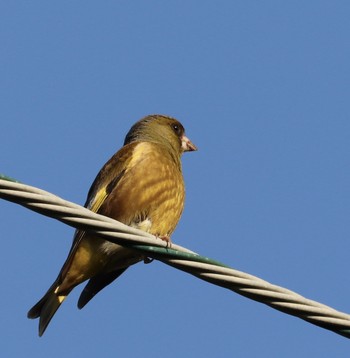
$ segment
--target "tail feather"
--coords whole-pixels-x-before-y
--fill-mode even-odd
[[[58,286],[54,284],[50,288],[40,301],[32,307],[29,311],[27,315],[28,318],[33,319],[39,318],[39,336],[42,336],[51,320],[54,315],[68,294],[62,295],[57,293]]]

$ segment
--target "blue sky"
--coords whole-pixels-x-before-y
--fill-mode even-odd
[[[349,262],[350,206],[349,184],[350,120],[349,97],[350,75],[349,17],[350,5],[347,1],[134,1],[92,2],[3,1],[0,5],[0,119],[0,171],[23,182],[52,192],[68,200],[83,204],[90,185],[102,165],[121,146],[127,130],[139,118],[152,113],[168,114],[181,120],[199,152],[184,154],[183,167],[187,190],[186,209],[172,240],[180,245],[345,312],[350,312]],[[26,318],[27,311],[43,294],[55,278],[70,247],[73,229],[9,202],[1,201],[0,304],[2,318],[0,352],[7,357],[29,356],[42,357],[94,357],[98,354],[108,357],[194,357],[198,356],[277,357],[343,357],[348,355],[349,343],[347,339],[195,278],[157,262],[135,266],[80,311],[75,307],[81,287],[73,292],[59,310],[42,339],[37,337],[37,322]]]

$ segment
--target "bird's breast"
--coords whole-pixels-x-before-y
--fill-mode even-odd
[[[149,143],[141,143],[134,148],[131,160],[122,179],[118,183],[117,187],[112,191],[101,209],[105,215],[112,217],[124,223],[141,229],[157,236],[170,236],[174,230],[181,216],[184,207],[185,193],[183,178],[181,168],[163,148]]]

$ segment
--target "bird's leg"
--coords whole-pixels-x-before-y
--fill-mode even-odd
[[[158,237],[156,237],[167,243],[166,248],[171,248],[172,244],[170,237],[166,235]]]
[[[166,242],[167,243],[166,248],[171,248],[172,243],[170,237],[166,235],[162,236],[156,236],[156,238],[161,239],[161,240]],[[143,257],[144,264],[148,264],[154,261],[154,259],[146,256]]]

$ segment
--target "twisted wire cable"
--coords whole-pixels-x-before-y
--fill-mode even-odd
[[[350,339],[350,315],[336,310],[330,307],[315,301],[307,299],[292,291],[272,284],[257,277],[231,268],[221,263],[206,257],[201,256],[183,247],[173,244],[169,247],[166,242],[150,234],[128,226],[108,217],[97,214],[81,206],[62,199],[46,191],[30,186],[22,184],[8,177],[0,175],[0,198],[19,204],[29,209],[62,222],[70,226],[90,232],[105,239],[141,252],[146,256],[160,261],[210,283],[228,289],[246,297],[265,304],[280,311],[300,318],[308,322],[346,337]]]

